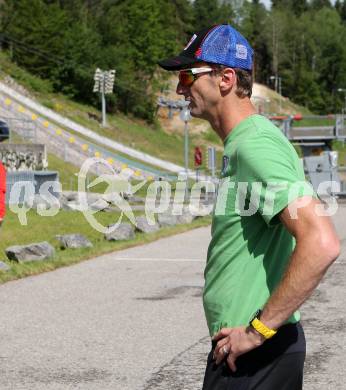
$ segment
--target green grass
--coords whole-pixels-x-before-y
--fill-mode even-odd
[[[306,118],[308,119],[304,119],[297,121],[293,121],[293,127],[307,127],[312,126],[310,127],[323,126],[335,126],[335,119],[327,118],[320,118],[322,119],[316,118]]]
[[[180,225],[173,227],[162,228],[158,232],[151,234],[136,233],[136,238],[128,241],[114,242],[109,242],[105,240],[102,234],[92,228],[86,220],[83,214],[79,212],[67,211],[60,210],[56,216],[52,217],[44,217],[37,214],[36,211],[30,210],[27,215],[27,226],[23,226],[19,223],[17,215],[9,210],[0,231],[1,236],[0,253],[0,259],[6,259],[5,250],[8,246],[26,244],[36,242],[47,241],[55,247],[56,251],[56,255],[54,259],[41,262],[32,262],[21,264],[11,261],[5,260],[11,266],[11,270],[7,272],[0,271],[0,283],[53,270],[64,266],[68,266],[99,255],[142,244],[148,243],[163,237],[186,231],[197,227],[206,226],[210,223],[210,217],[199,218],[189,225]],[[93,244],[93,248],[72,249],[60,250],[58,241],[54,237],[58,234],[68,234],[71,233],[79,233],[85,235]],[[119,215],[118,213],[111,213],[97,212],[97,220],[105,226],[117,222]],[[124,216],[123,222],[128,222]]]
[[[339,165],[345,166],[346,164],[346,144],[342,141],[333,141],[332,146],[333,150],[338,151],[338,159]]]
[[[10,76],[29,90],[34,91],[38,93],[50,93],[54,90],[51,81],[45,80],[33,75],[10,61],[7,54],[0,50],[0,71],[3,77],[6,74]]]

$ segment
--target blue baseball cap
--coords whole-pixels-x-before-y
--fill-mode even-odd
[[[192,37],[182,52],[178,56],[166,59],[158,62],[161,67],[167,70],[173,71],[191,67],[198,62],[208,62],[235,68],[239,68],[251,71],[253,63],[253,50],[246,39],[236,30],[229,25],[224,24],[206,28],[195,34]]]

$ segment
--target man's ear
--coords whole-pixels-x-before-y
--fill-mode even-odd
[[[220,88],[221,92],[229,92],[233,87],[236,83],[236,73],[234,69],[232,68],[224,68],[222,72],[222,77],[220,83]]]

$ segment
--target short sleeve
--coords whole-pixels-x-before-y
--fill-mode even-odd
[[[287,140],[277,136],[261,134],[240,143],[237,148],[237,179],[238,183],[247,183],[246,187],[246,197],[248,202],[256,206],[258,211],[268,225],[273,225],[279,222],[277,215],[294,200],[305,195],[317,197],[310,183],[305,180],[303,165],[292,145]]]

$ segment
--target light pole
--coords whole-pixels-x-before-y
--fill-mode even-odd
[[[344,107],[342,111],[342,114],[345,115],[346,113],[346,89],[344,88],[338,88],[337,91],[339,92],[343,92],[344,94]]]
[[[102,126],[106,128],[106,102],[105,95],[113,92],[114,81],[115,75],[116,70],[102,71],[101,69],[97,68],[95,72],[94,79],[95,83],[94,85],[93,92],[101,92],[102,110]]]
[[[188,177],[189,153],[189,141],[188,126],[188,122],[191,118],[190,112],[188,108],[189,102],[183,102],[185,103],[180,113],[180,119],[184,122],[185,126],[184,127],[184,164],[186,176],[187,179]]]
[[[281,114],[282,108],[282,78],[276,74],[271,76],[270,75],[270,80],[274,80],[274,87],[276,92],[279,93],[280,97],[279,98],[279,110]]]
[[[271,102],[270,98],[266,98],[265,100],[266,106],[266,114],[269,115],[270,111],[270,102]]]

